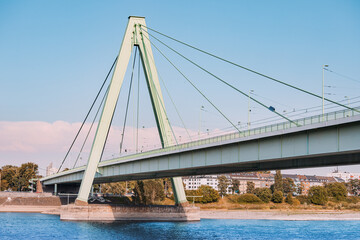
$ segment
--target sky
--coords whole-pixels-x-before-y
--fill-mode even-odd
[[[144,16],[149,27],[249,68],[321,95],[322,87],[322,66],[327,64],[330,71],[324,72],[326,97],[353,106],[358,106],[360,83],[360,1],[355,1],[210,1],[135,1],[72,1],[68,0],[40,1],[0,1],[0,166],[8,164],[18,165],[30,161],[38,163],[42,174],[51,161],[55,167],[59,166],[119,50],[129,16]],[[190,86],[187,82],[157,51],[153,50],[162,86],[167,112],[177,135],[183,141],[189,140],[185,126],[194,140],[199,132],[203,135],[231,131],[231,124],[223,118],[217,110]],[[295,119],[307,116],[304,109],[312,109],[311,114],[320,114],[322,101],[275,83],[187,48],[166,38],[156,35],[165,42],[213,73],[247,93],[253,91],[251,96],[282,113]],[[276,120],[270,112],[238,93],[233,91],[179,57],[160,43],[154,41],[182,72],[234,123],[245,129],[249,118],[254,128],[264,123],[263,119]],[[138,148],[149,149],[159,145],[154,119],[143,75],[135,74],[135,79],[140,79],[140,84],[132,87],[124,146],[130,152],[135,152],[136,126],[140,127]],[[104,157],[109,157],[118,155],[131,72],[130,64],[124,81]],[[80,137],[64,166],[71,167],[79,153],[86,131]],[[310,169],[290,170],[285,172],[325,175],[335,167]],[[84,164],[91,144],[89,139],[79,164]],[[340,166],[340,170],[360,172],[360,166]],[[139,93],[139,120],[137,124],[137,88]],[[326,111],[340,110],[332,105],[326,105]],[[89,129],[91,120],[83,128]]]

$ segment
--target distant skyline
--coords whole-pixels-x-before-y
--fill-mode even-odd
[[[183,1],[176,3],[165,1],[139,1],[135,3],[120,1],[16,1],[0,1],[0,166],[11,164],[17,165],[29,161],[38,163],[43,171],[52,161],[54,167],[58,167],[64,156],[104,78],[119,50],[129,15],[145,16],[148,26],[210,52],[260,72],[321,95],[322,85],[322,66],[327,64],[332,72],[325,71],[325,97],[353,106],[360,106],[360,1]],[[183,47],[163,37],[161,39],[187,56],[247,93],[254,89],[253,96],[267,105],[274,106],[277,111],[290,116],[294,110],[299,113],[295,118],[306,116],[300,109],[315,107],[314,115],[321,112],[321,99],[311,97]],[[231,130],[231,125],[176,72],[157,51],[153,50],[159,72],[189,132],[196,138],[197,133]],[[221,84],[169,51],[159,43],[154,41],[169,57],[221,110],[234,123],[246,127],[247,120],[257,121],[274,116],[271,112],[263,109],[258,105]],[[138,124],[142,130],[139,141],[143,147],[158,141],[152,112],[143,78],[140,74],[140,119]],[[128,71],[115,116],[110,145],[103,157],[117,154],[121,134],[130,75]],[[129,111],[126,146],[134,151],[136,116],[136,85],[134,85]],[[163,90],[168,115],[179,136],[184,140],[187,134],[166,91]],[[311,169],[289,170],[283,172],[324,175],[337,167]],[[340,166],[339,170],[360,172],[360,165],[350,166]],[[76,158],[77,154],[75,150],[71,157]],[[74,149],[80,150],[81,142]],[[332,111],[340,108],[330,108],[326,111]],[[248,107],[252,112],[248,116]]]

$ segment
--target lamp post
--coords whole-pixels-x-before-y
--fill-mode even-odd
[[[322,113],[324,119],[324,72],[325,68],[326,68],[330,65],[323,65],[322,68]]]
[[[249,92],[248,99],[248,121],[247,126],[249,130],[250,128],[250,110],[251,112],[250,107],[250,94],[254,92],[254,90],[250,90]]]
[[[200,140],[201,125],[201,112],[204,111],[204,106],[202,106],[200,107],[199,118],[199,125],[198,136]]]

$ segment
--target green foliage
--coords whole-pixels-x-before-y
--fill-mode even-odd
[[[237,179],[232,179],[231,185],[232,193],[234,194],[239,192],[240,181]]]
[[[360,196],[360,180],[358,179],[353,179],[346,183],[347,190],[348,188],[349,193],[353,194],[355,196]]]
[[[292,195],[296,189],[296,187],[293,179],[289,178],[285,178],[284,180],[283,178],[283,191],[285,195],[290,195],[288,194]]]
[[[359,202],[360,202],[360,197],[356,196],[349,196],[346,198],[346,202],[349,203],[355,204]]]
[[[272,200],[274,203],[282,203],[283,201],[283,193],[280,191],[276,191],[273,193]]]
[[[253,194],[255,189],[255,183],[251,181],[247,181],[247,186],[246,193],[250,193]]]
[[[270,202],[272,195],[271,190],[268,188],[256,188],[254,192],[255,195],[259,198],[265,203],[266,203]]]
[[[156,204],[156,203],[165,199],[164,186],[162,181],[158,179],[154,180],[150,180],[138,181],[135,185],[133,190],[134,194],[133,199],[136,204],[140,204],[147,205]]]
[[[330,183],[325,186],[327,193],[329,197],[333,197],[335,200],[339,201],[343,201],[346,199],[347,195],[347,190],[345,185],[341,183],[337,182],[333,182],[335,183]]]
[[[275,178],[274,189],[274,194],[277,191],[279,191],[283,192],[283,182],[282,175],[280,170],[276,170]]]
[[[109,183],[101,184],[101,189],[102,193],[108,193],[120,195],[124,195],[126,190],[126,183],[124,182],[115,182],[113,183]]]
[[[220,176],[218,176],[218,190],[220,195],[222,196],[226,196],[227,194],[227,187],[228,187],[230,183],[226,176],[222,175]]]
[[[299,202],[302,204],[306,204],[304,203],[310,204],[311,203],[307,196],[305,195],[300,195],[296,196],[296,199],[300,201]]]
[[[314,186],[310,188],[309,192],[308,197],[311,203],[318,205],[325,205],[327,201],[327,192],[325,188],[326,187],[318,186]]]
[[[4,185],[1,186],[1,189],[4,190],[10,189],[13,191],[28,191],[30,190],[29,185],[29,180],[33,178],[37,178],[38,176],[38,165],[30,162],[22,164],[20,167],[10,165],[6,165],[2,167],[1,172],[1,181]]]
[[[203,196],[201,197],[194,198],[190,197],[187,197],[187,200],[190,202],[194,201],[196,203],[206,203],[217,202],[220,198],[219,194],[216,190],[209,186],[205,185],[201,185],[197,190],[186,190],[186,196]]]
[[[291,194],[288,194],[285,199],[285,202],[291,205],[294,204],[294,199]]]
[[[241,194],[243,195],[236,196],[235,201],[238,203],[262,203],[261,199],[256,196],[257,195],[247,193],[245,194]]]

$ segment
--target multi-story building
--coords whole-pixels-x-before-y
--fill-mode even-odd
[[[185,185],[185,189],[188,190],[194,190],[198,189],[201,185],[206,185],[210,186],[216,190],[218,190],[218,175],[199,175],[201,176],[196,176],[184,177],[182,178]],[[230,194],[231,192],[231,185],[229,185],[227,189],[227,193]],[[225,175],[229,180],[230,184],[231,183],[229,175]]]
[[[50,165],[46,167],[46,176],[47,176],[57,173],[58,169],[53,167],[53,163],[52,162],[49,164]]]
[[[350,181],[351,180],[356,179],[360,180],[360,173],[341,172],[337,170],[336,170],[333,172],[328,174],[328,176],[333,177],[340,178],[344,180],[346,182]]]

